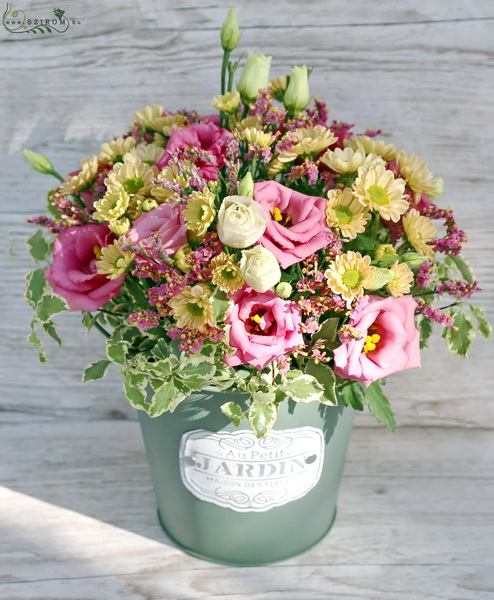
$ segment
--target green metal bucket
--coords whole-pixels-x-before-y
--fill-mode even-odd
[[[239,566],[260,565],[282,560],[304,552],[318,542],[327,534],[335,519],[337,496],[352,428],[354,410],[343,406],[329,407],[316,403],[298,404],[290,400],[281,403],[275,429],[264,440],[258,440],[244,422],[237,430],[218,409],[224,402],[234,401],[247,407],[245,395],[209,389],[188,397],[175,411],[152,419],[139,410],[139,417],[156,496],[160,522],[167,535],[180,547],[188,553],[210,561]]]

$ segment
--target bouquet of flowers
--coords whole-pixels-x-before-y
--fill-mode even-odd
[[[420,355],[436,322],[450,351],[465,357],[477,330],[486,338],[491,330],[482,309],[465,301],[480,288],[460,252],[467,235],[457,226],[452,211],[438,206],[442,185],[423,161],[379,137],[380,131],[353,132],[354,125],[329,119],[325,103],[314,98],[311,107],[307,66],[294,66],[290,75],[269,79],[271,57],[249,52],[238,83],[234,87],[239,61],[230,60],[240,36],[235,14],[231,10],[220,32],[224,52],[220,94],[211,102],[217,114],[204,116],[187,109],[174,112],[155,104],[137,111],[127,133],[102,145],[98,154],[82,160],[81,168],[62,178],[46,157],[26,150],[23,154],[36,170],[56,176],[61,183],[48,193],[48,214],[29,220],[52,234],[50,241],[39,230],[27,241],[34,260],[50,262],[27,275],[26,298],[35,311],[29,341],[39,349],[41,361],[46,360],[38,334],[41,329],[61,344],[53,318],[62,311],[81,311],[84,327],[99,329],[106,337],[106,357],[87,366],[83,381],[102,378],[111,362],[122,371],[125,393],[132,405],[154,417],[174,409],[189,396],[207,386],[249,394],[248,410],[235,402],[226,402],[220,410],[236,425],[247,418],[257,436],[266,436],[275,422],[279,404],[289,398],[297,402],[343,403],[361,411],[365,405],[392,430],[396,423],[382,387],[385,377],[397,371],[420,366]]]

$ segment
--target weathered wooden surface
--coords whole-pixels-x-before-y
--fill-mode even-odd
[[[0,429],[0,454],[3,460],[0,478],[0,592],[1,600],[116,600],[190,600],[194,599],[287,600],[342,598],[369,600],[489,600],[494,590],[494,475],[492,461],[494,438],[489,430],[449,428],[403,428],[397,436],[366,427],[354,431],[341,491],[337,521],[329,535],[311,551],[287,561],[262,568],[235,568],[216,565],[187,556],[173,546],[158,525],[144,451],[137,424],[123,421],[59,419],[12,415]]]

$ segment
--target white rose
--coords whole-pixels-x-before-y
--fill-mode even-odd
[[[261,293],[265,292],[279,282],[281,277],[281,272],[279,264],[274,254],[262,246],[258,245],[251,249],[242,251],[242,257],[240,263],[240,269],[243,277],[248,286],[257,292]]]
[[[233,248],[245,248],[257,242],[264,233],[267,225],[268,218],[261,205],[251,198],[246,196],[227,196],[223,201],[218,214],[218,223],[217,227],[218,235],[222,243]]]

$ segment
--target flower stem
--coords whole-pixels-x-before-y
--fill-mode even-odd
[[[226,50],[224,52],[222,65],[221,76],[221,95],[225,94],[226,90],[226,72],[228,68],[228,64],[230,55],[230,51]]]

